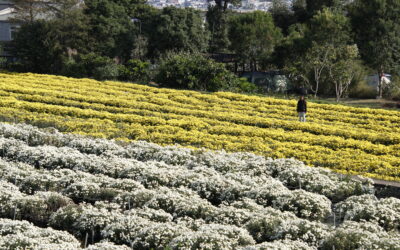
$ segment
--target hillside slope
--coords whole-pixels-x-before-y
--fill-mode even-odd
[[[269,159],[249,153],[227,153],[222,151],[194,150],[172,146],[165,147],[145,142],[125,144],[103,139],[91,139],[80,136],[60,133],[53,129],[40,129],[25,125],[12,125],[0,123],[0,249],[77,249],[91,243],[93,249],[194,249],[387,249],[400,249],[400,200],[393,198],[378,199],[372,194],[373,188],[368,180],[361,181],[341,177],[328,170],[308,167],[293,159]]]
[[[356,174],[380,179],[400,181],[400,112],[394,111],[309,103],[307,123],[298,123],[295,108],[296,100],[284,100],[220,92],[210,94],[188,91],[154,88],[146,86],[119,82],[103,82],[87,79],[75,79],[56,76],[31,74],[0,74],[0,117],[3,121],[22,122],[33,124],[40,127],[55,127],[61,131],[130,141],[141,140],[167,145],[178,144],[184,146],[222,149],[232,152],[251,152],[264,156],[275,158],[296,158],[310,165],[330,168],[339,173]]]

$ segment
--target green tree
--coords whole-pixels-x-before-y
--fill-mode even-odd
[[[369,1],[355,0],[351,6],[349,11],[352,25],[354,30],[356,41],[359,48],[361,57],[371,68],[375,69],[379,76],[384,72],[398,73],[400,61],[400,23],[397,21],[400,20],[400,1],[396,0],[371,0]],[[383,85],[380,77],[379,86],[379,97],[382,97],[383,93]]]
[[[307,12],[307,5],[306,0],[293,0],[292,3],[292,10],[293,12],[297,22],[304,23],[309,19],[309,16]]]
[[[303,57],[305,52],[309,45],[305,38],[304,38],[308,28],[307,25],[301,23],[297,23],[290,26],[288,30],[288,35],[282,39],[282,40],[277,46],[273,54],[272,63],[278,68],[283,69],[288,67],[293,61],[298,61],[294,58],[299,58],[299,59]]]
[[[272,0],[272,5],[269,11],[271,13],[274,20],[276,26],[282,29],[282,31],[286,34],[287,34],[289,27],[295,23],[296,23],[295,16],[293,11],[290,6],[289,2],[285,0]]]
[[[257,70],[257,65],[261,62],[270,59],[272,53],[273,53],[276,46],[282,39],[282,34],[279,28],[275,27],[272,17],[270,13],[255,11],[255,12],[237,15],[231,17],[230,22],[229,36],[231,43],[231,49],[240,57],[243,62],[250,62],[252,66],[252,70]]]
[[[132,23],[131,18],[126,8],[117,2],[112,0],[90,0],[85,1],[86,7],[84,12],[89,18],[89,35],[94,38],[96,42],[92,48],[94,52],[100,55],[111,57],[121,57],[123,60],[130,56],[130,52],[133,48],[135,32],[138,32],[138,28]]]
[[[20,59],[22,68],[20,70],[38,73],[57,73],[61,69],[63,49],[54,35],[55,33],[55,27],[51,25],[51,23],[41,20],[28,23],[22,25],[17,33],[13,43],[13,54]]]
[[[52,2],[38,2],[42,8],[41,17],[46,17],[45,19],[24,21],[20,20],[22,27],[17,34],[16,38],[13,42],[15,48],[15,55],[20,58],[22,69],[23,70],[45,73],[59,73],[62,69],[65,58],[70,58],[78,53],[87,53],[91,48],[95,41],[88,35],[89,27],[88,17],[83,14],[83,5],[74,0],[55,0]],[[45,61],[39,65],[37,62],[42,58],[35,58],[35,53],[44,55]],[[43,41],[38,41],[39,37]],[[46,64],[48,67],[46,70]]]
[[[47,22],[54,27],[52,30],[52,34],[57,40],[65,55],[70,57],[74,54],[81,53],[87,53],[91,51],[95,43],[94,38],[90,36],[89,32],[90,30],[89,19],[83,12],[83,8],[73,8],[69,10],[63,10],[56,16],[52,19]]]
[[[242,0],[214,0],[215,4],[214,6],[209,5],[206,17],[208,22],[211,34],[210,52],[226,52],[229,45],[229,41],[227,33],[228,33],[228,8],[229,4],[235,6],[239,6]],[[210,2],[213,0],[207,0]]]
[[[324,72],[327,68],[330,62],[333,52],[333,46],[329,44],[320,44],[313,42],[312,46],[308,49],[304,55],[299,57],[294,63],[290,69],[291,73],[296,75],[302,79],[307,86],[311,89],[314,94],[315,98],[319,92],[320,82]]]
[[[345,16],[342,12],[328,9],[329,8],[325,8],[312,17],[309,23],[309,32],[307,35],[307,40],[314,41],[320,43],[340,44],[353,42],[351,34],[351,26],[349,18]]]
[[[149,35],[149,53],[154,58],[167,52],[168,51],[178,51],[197,52],[195,51],[203,52],[207,51],[208,45],[209,33],[205,27],[199,11],[190,8],[184,9],[173,7],[166,7],[161,11],[160,15],[155,18],[153,30]]]
[[[320,11],[310,20],[302,42],[297,48],[297,53],[293,53],[292,59],[288,66],[288,69],[291,73],[299,78],[303,79],[304,83],[313,91],[315,96],[317,96],[321,88],[322,79],[327,78],[328,70],[328,66],[332,65],[336,52],[337,54],[336,48],[351,45],[354,43],[351,37],[351,29],[349,19],[340,12],[326,8],[324,10]],[[326,90],[330,89],[329,82],[325,81],[324,89]]]
[[[228,27],[227,23],[230,12],[224,11],[216,6],[212,6],[210,5],[207,10],[206,17],[210,34],[210,40],[209,51],[213,53],[220,52],[227,52],[230,44],[228,34]]]
[[[347,0],[293,0],[292,3],[292,9],[297,20],[299,22],[303,23],[309,20],[320,11],[321,11],[325,8],[328,8],[332,10],[344,10],[346,7],[351,1]]]
[[[334,85],[336,97],[336,101],[339,102],[340,98],[348,91],[350,85],[357,74],[358,68],[358,62],[357,60],[359,56],[358,49],[356,45],[346,45],[342,46],[339,46],[332,49],[333,52],[331,56],[330,61],[327,67],[330,79]]]
[[[241,0],[214,0],[215,4],[216,7],[221,10],[225,12],[228,9],[229,5],[230,4],[234,6],[239,6],[241,2]]]

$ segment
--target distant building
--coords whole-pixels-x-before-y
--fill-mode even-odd
[[[261,88],[262,88],[265,93],[274,92],[285,92],[291,88],[289,79],[282,72],[278,71],[271,71],[267,72],[246,72],[241,75],[241,77],[246,78],[248,81],[253,83]]]
[[[373,74],[375,75],[370,75],[366,77],[366,81],[369,86],[379,91],[379,78],[378,74]],[[389,74],[383,74],[382,81],[383,86],[386,87],[390,85],[392,76]]]
[[[12,17],[13,5],[11,2],[7,1],[0,1],[0,42],[7,42],[12,40],[15,32],[18,27],[18,25],[14,24],[9,21],[9,18]]]
[[[8,1],[0,0],[0,44],[2,48],[2,50],[0,54],[0,57],[5,57],[9,61],[14,60],[14,58],[9,52],[10,43],[13,39],[16,32],[19,26],[19,25],[10,21],[9,22],[9,18],[13,16],[12,11],[13,13],[13,6],[12,2]]]

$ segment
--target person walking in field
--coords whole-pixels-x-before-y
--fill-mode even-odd
[[[307,103],[304,96],[301,96],[297,104],[297,110],[299,117],[299,121],[302,122],[306,122]]]

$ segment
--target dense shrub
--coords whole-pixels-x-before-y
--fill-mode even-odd
[[[388,97],[394,100],[399,101],[400,101],[400,76],[394,75],[390,84],[388,91]]]
[[[134,59],[132,59],[120,67],[119,78],[122,80],[134,82],[145,82],[149,80],[149,68],[150,64],[149,63]]]
[[[214,91],[235,89],[239,84],[238,78],[232,73],[228,71],[222,63],[218,63],[200,54],[195,53],[193,54],[181,52],[179,53],[169,53],[165,56],[161,58],[159,65],[158,72],[156,76],[156,81],[165,87],[184,89],[191,89],[205,91]]]
[[[86,54],[80,54],[74,58],[66,60],[63,64],[64,64],[62,74],[73,77],[93,77],[98,80],[114,80],[118,78],[120,70],[120,66],[115,63],[111,58],[98,55],[94,53],[90,53]]]
[[[375,98],[377,94],[377,92],[375,88],[371,86],[370,86],[364,81],[360,81],[351,89],[349,93],[349,97],[354,98],[364,98],[366,99],[371,98]]]
[[[120,66],[114,63],[107,63],[106,65],[95,68],[93,73],[93,77],[98,80],[115,80],[118,78],[120,69],[119,71]]]
[[[236,89],[234,89],[235,92],[246,93],[255,93],[260,91],[258,86],[253,83],[249,82],[246,78],[239,78],[238,83]]]

